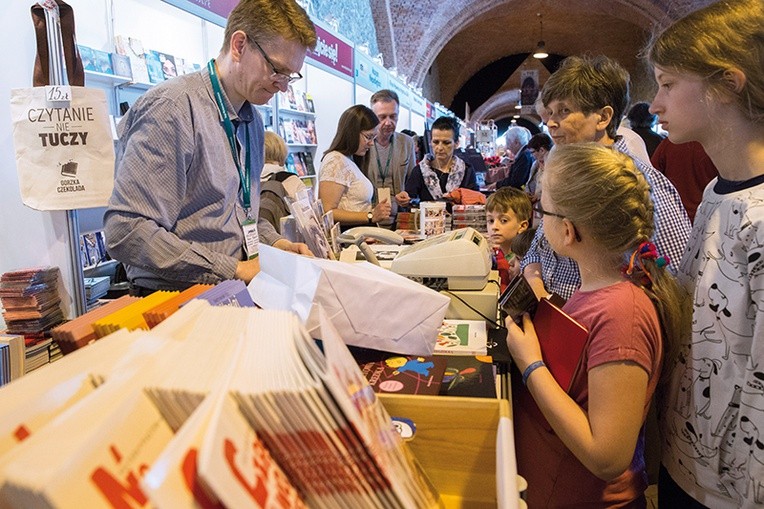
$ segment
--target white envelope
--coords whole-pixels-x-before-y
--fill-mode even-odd
[[[298,314],[313,337],[319,337],[318,305],[322,306],[333,325],[341,333],[346,344],[409,355],[432,355],[438,331],[450,302],[449,298],[404,277],[369,263],[349,263],[301,256],[266,246],[260,246],[261,272],[253,279],[248,288],[254,301],[263,308],[291,310]]]

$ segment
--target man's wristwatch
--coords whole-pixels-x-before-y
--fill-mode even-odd
[[[373,224],[373,214],[370,210],[368,213],[367,211],[367,219],[369,225]]]

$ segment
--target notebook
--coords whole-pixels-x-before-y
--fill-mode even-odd
[[[540,299],[533,320],[534,327],[539,340],[545,365],[562,388],[567,391],[570,389],[571,383],[582,362],[583,352],[588,340],[589,333],[587,329],[559,308],[546,299]]]

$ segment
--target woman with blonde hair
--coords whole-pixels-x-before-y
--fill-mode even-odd
[[[264,151],[265,155],[264,159],[265,163],[261,175],[261,181],[266,181],[274,174],[282,171],[286,171],[284,166],[288,155],[288,150],[285,142],[282,137],[275,133],[267,130],[264,137]]]

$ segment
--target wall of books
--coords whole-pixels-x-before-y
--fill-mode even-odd
[[[196,70],[219,53],[223,38],[223,28],[160,0],[66,0],[75,12],[77,41],[86,67],[86,86],[105,90],[114,119],[113,130],[123,112],[151,87],[174,76]],[[398,128],[423,133],[426,101],[400,79],[356,49],[352,42],[334,33],[330,27],[317,20],[319,43],[308,55],[301,73],[306,77],[259,109],[270,129],[281,134],[289,144],[289,168],[305,179],[306,185],[316,187],[321,157],[334,138],[340,114],[354,103],[368,104],[372,92],[393,86],[403,97]],[[24,207],[21,203],[17,173],[0,171],[0,199],[7,215],[16,220],[0,222],[0,272],[35,265],[60,267],[62,280],[67,287],[72,279],[67,242],[67,217],[65,212],[40,212]],[[13,50],[4,65],[4,78],[0,84],[0,96],[9,97],[11,88],[30,87],[36,46],[28,4],[11,1],[4,11],[4,19],[15,29],[0,31],[0,44]],[[0,164],[5,168],[16,168],[10,123],[0,125]],[[95,234],[101,230],[102,209],[80,210],[80,229],[82,234]],[[71,302],[67,298],[62,304],[65,316],[70,316]],[[9,103],[0,101],[0,114],[8,116]],[[359,68],[370,71],[365,82],[359,74]]]

